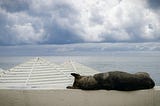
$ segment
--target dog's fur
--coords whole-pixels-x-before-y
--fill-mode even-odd
[[[154,87],[155,85],[154,81],[151,78],[148,73],[144,72],[139,72],[134,74],[126,73],[128,72],[115,71],[111,71],[113,72],[99,73],[92,76],[82,76],[78,74],[74,73],[71,73],[72,77],[73,75],[75,79],[74,80],[73,86],[69,86],[66,88],[71,89],[75,89],[92,90],[104,89],[109,90],[117,90],[128,91],[135,90],[146,89],[150,89]]]

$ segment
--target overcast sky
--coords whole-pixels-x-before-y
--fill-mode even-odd
[[[34,44],[64,44],[97,42],[99,43],[103,42],[112,43],[127,42],[131,43],[142,42],[160,42],[160,0],[0,0],[0,45],[11,45]]]
[[[160,0],[0,0],[0,55],[39,55],[49,55],[69,53],[77,54],[90,52],[94,53],[98,52],[117,51],[160,51]]]

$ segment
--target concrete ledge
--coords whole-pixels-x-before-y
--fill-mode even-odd
[[[148,90],[128,91],[117,91],[109,90],[111,91],[103,90],[88,91],[80,90],[55,90],[51,89],[49,90],[45,89],[39,90],[19,90],[13,89],[15,90],[7,89],[0,89],[0,106],[160,106],[160,87],[156,87],[153,89]]]

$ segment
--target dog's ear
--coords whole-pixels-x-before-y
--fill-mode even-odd
[[[70,74],[76,78],[80,78],[80,74],[74,73],[72,73]]]

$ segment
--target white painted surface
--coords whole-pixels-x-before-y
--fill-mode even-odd
[[[69,61],[67,61],[60,65],[61,66],[70,70],[74,70],[73,71],[82,75],[92,75],[100,72],[90,67],[84,65],[71,60]]]
[[[0,87],[1,89],[13,88],[33,88],[64,88],[62,89],[66,88],[66,86],[70,85],[73,83],[73,79],[72,76],[65,73],[63,71],[71,72],[73,71],[63,68],[59,67],[58,65],[50,62],[42,58],[34,58],[26,62],[16,66],[15,67],[8,70],[2,75],[1,74],[0,81]]]
[[[1,89],[0,92],[0,106],[160,106],[160,87],[148,90],[128,91],[116,91],[110,90],[112,91],[102,90],[89,91],[79,90],[74,90],[76,89],[68,90],[21,90],[13,90]]]
[[[52,63],[42,58],[37,58],[34,58],[26,62],[16,66],[6,71],[2,74],[0,74],[0,87],[1,89],[16,88],[26,88],[31,89],[40,88],[38,89],[44,88],[51,89],[49,88],[60,89],[65,89],[67,85],[68,86],[70,86],[73,84],[74,78],[69,74],[74,73],[82,73],[85,75],[93,75],[93,74],[98,72],[88,67],[78,63],[74,62],[68,64],[67,66],[74,66],[75,69],[64,67],[61,66],[54,63]],[[76,69],[78,70],[75,70]]]

